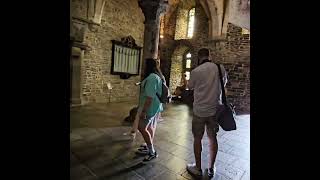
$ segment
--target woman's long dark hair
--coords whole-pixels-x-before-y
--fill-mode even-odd
[[[148,58],[146,60],[146,64],[144,76],[144,79],[148,77],[151,73],[154,73],[160,76],[161,79],[165,78],[164,77],[161,71],[159,64],[156,59]]]

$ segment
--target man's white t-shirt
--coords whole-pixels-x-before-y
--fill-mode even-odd
[[[216,112],[218,106],[221,101],[221,86],[219,76],[219,71],[217,65],[211,62],[205,62],[193,70],[192,70],[190,75],[190,79],[188,83],[188,89],[194,90],[194,94],[193,111],[196,116],[203,117],[207,117],[214,116]],[[227,83],[227,74],[223,65],[220,65],[223,77],[224,85]]]

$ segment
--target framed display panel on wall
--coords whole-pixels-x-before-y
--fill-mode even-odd
[[[120,41],[112,40],[112,59],[111,70],[111,74],[116,75],[120,75],[120,77],[125,79],[131,77],[129,76],[139,75],[140,64],[141,58],[141,47],[135,45],[134,40],[129,37],[130,38],[124,38]]]

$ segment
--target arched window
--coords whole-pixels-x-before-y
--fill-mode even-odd
[[[195,8],[193,8],[189,10],[188,15],[188,25],[187,34],[187,38],[192,38],[194,30],[195,13]]]
[[[185,68],[184,66],[186,76],[186,80],[189,80],[190,78],[191,64],[191,54],[192,53],[188,52],[185,57],[186,61],[185,59]]]

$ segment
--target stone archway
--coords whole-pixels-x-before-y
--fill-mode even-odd
[[[181,41],[177,41],[176,45],[171,57],[170,62],[171,60],[170,72],[169,87],[171,92],[174,92],[176,88],[176,87],[181,85],[181,78],[183,74],[185,69],[183,66],[185,63],[183,62],[185,59],[184,55],[185,56],[187,52],[190,52],[193,58],[194,56],[194,49],[190,42],[186,40],[179,40]],[[192,68],[194,67],[193,64],[194,64],[194,60],[192,57]]]

